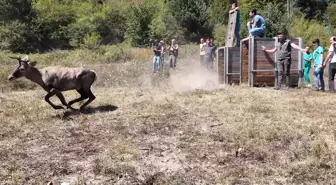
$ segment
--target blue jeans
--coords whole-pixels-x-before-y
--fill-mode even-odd
[[[256,36],[263,37],[266,30],[266,28],[263,24],[260,28],[258,27],[257,27],[253,29],[250,27],[253,25],[249,25],[248,28],[249,34],[253,35],[251,36]]]
[[[236,39],[236,43],[237,47],[240,47],[240,32],[239,34],[240,28],[240,24],[238,23],[236,23],[235,32]]]
[[[159,70],[163,70],[164,62],[164,56],[161,56],[159,62],[159,67],[158,65],[159,69]]]
[[[325,88],[324,80],[323,76],[324,72],[324,68],[320,69],[322,68],[316,68],[315,66],[314,74],[313,72],[315,82],[315,86],[317,89],[324,90]]]
[[[153,59],[153,73],[154,73],[158,70],[160,62],[160,56],[154,56]]]

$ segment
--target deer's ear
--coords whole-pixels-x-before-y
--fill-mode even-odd
[[[28,63],[30,66],[35,66],[37,62],[36,61],[33,61]]]

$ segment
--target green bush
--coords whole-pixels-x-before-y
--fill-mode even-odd
[[[218,45],[223,45],[225,44],[226,36],[227,29],[226,25],[215,25],[214,29],[214,33],[213,33],[215,41],[216,41],[215,44]]]
[[[326,48],[329,48],[329,39],[331,35],[328,32],[323,26],[316,21],[312,20],[308,20],[303,17],[304,16],[298,16],[300,17],[295,17],[293,18],[289,27],[289,33],[291,37],[303,37],[304,39],[305,44],[311,45],[312,40],[318,38],[320,41],[322,46]]]

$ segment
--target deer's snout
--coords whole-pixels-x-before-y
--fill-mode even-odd
[[[8,77],[8,81],[9,79],[10,81],[15,79],[16,78],[12,75],[9,75]]]

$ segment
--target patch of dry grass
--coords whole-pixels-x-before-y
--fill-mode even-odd
[[[269,88],[250,88],[243,85],[219,87],[215,82],[216,76],[197,67],[198,61],[185,58],[180,60],[179,69],[167,71],[158,75],[150,75],[151,63],[130,62],[115,64],[99,64],[90,66],[98,71],[101,79],[92,89],[97,98],[90,106],[87,111],[81,114],[67,110],[55,112],[43,99],[45,93],[41,89],[24,91],[4,92],[0,94],[0,180],[1,184],[46,184],[49,180],[55,183],[68,182],[75,184],[294,184],[335,184],[336,133],[333,102],[336,95],[314,92],[308,89],[301,89],[285,91],[275,91]],[[67,102],[79,96],[74,92],[65,92]],[[52,101],[59,102],[55,97]]]

